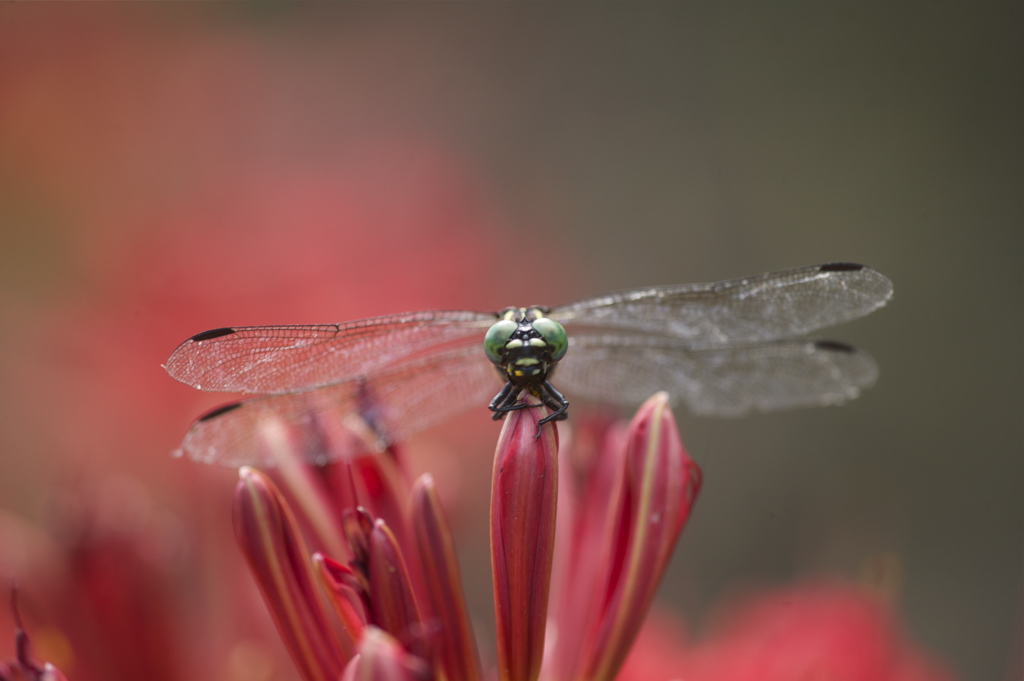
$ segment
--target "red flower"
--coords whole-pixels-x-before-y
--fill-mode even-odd
[[[265,474],[243,467],[235,501],[236,534],[284,641],[304,680],[336,679],[343,672],[351,679],[418,679],[435,667],[451,679],[479,679],[479,667],[462,596],[452,540],[429,475],[410,487],[391,452],[316,469],[295,465],[303,456],[296,450],[290,460],[284,456],[286,495]],[[341,523],[309,521],[310,517],[329,515],[328,496],[341,496],[342,489],[352,505],[341,512]],[[333,558],[307,549],[300,526],[305,525],[316,547],[339,546]],[[289,499],[303,499],[303,523],[291,509]],[[277,440],[274,447],[287,447],[287,440]]]
[[[558,527],[564,552],[556,613],[548,611],[556,543],[556,509],[559,494],[558,439],[554,422],[537,429],[541,408],[513,411],[506,419],[496,450],[491,505],[492,563],[497,631],[497,675],[507,681],[614,679],[635,638],[699,488],[699,472],[684,451],[664,395],[657,395],[642,406],[629,427],[610,428],[601,451],[591,453],[592,464],[579,492],[562,484],[567,522]],[[439,678],[472,681],[482,677],[461,590],[452,539],[429,475],[410,486],[395,474],[393,453],[328,466],[326,476],[300,475],[286,464],[287,494],[255,470],[243,468],[235,502],[236,533],[287,647],[305,680],[336,679],[342,666],[346,678]],[[327,522],[297,520],[288,499],[303,499],[304,516],[316,517],[328,506],[326,493],[339,478],[360,506],[344,510],[339,533]],[[306,550],[300,528],[304,525],[312,531],[337,534],[316,539],[317,544],[341,546],[337,560]],[[269,447],[287,450],[289,440],[276,437],[272,423],[264,431]],[[301,460],[301,452],[277,457],[284,462]],[[409,508],[397,513],[400,499],[410,499]]]

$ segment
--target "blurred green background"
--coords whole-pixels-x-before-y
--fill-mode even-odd
[[[415,308],[554,304],[617,288],[723,279],[834,260],[866,262],[896,282],[894,301],[876,314],[826,335],[866,348],[881,364],[880,383],[848,406],[720,421],[679,416],[683,439],[705,473],[705,487],[661,593],[698,628],[712,605],[736,590],[827,576],[885,582],[915,641],[942,656],[963,679],[1019,679],[1022,632],[1022,504],[1024,145],[1024,14],[1019,3],[738,3],[618,4],[270,4],[57,6],[16,3],[0,5],[0,409],[0,508],[37,518],[39,500],[70,456],[153,481],[188,464],[163,460],[198,409],[215,403],[167,380],[158,367],[178,341],[200,330],[227,324],[337,321]],[[486,460],[464,470],[468,487],[487,487]],[[466,547],[486,545],[486,525],[466,521]],[[123,420],[124,401],[142,401],[146,415]],[[486,570],[470,587],[487,608]],[[319,258],[313,267],[291,248],[298,240]],[[433,211],[429,229],[419,229],[422,211]]]

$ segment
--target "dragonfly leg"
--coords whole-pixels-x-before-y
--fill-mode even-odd
[[[514,385],[510,382],[506,382],[504,386],[492,400],[488,406],[491,411],[496,412],[492,415],[493,420],[500,420],[507,412],[528,407],[530,405],[523,403],[516,403],[523,388]]]
[[[538,395],[546,407],[552,410],[552,413],[538,421],[538,426],[542,425],[550,421],[563,420],[568,417],[567,411],[569,404],[565,397],[549,381],[545,381],[541,390],[538,390]]]

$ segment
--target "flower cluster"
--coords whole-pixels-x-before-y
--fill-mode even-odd
[[[627,657],[700,486],[700,471],[685,453],[664,393],[645,402],[629,425],[606,427],[583,457],[583,446],[560,447],[554,423],[538,427],[540,407],[509,413],[498,442],[493,470],[490,525],[496,630],[496,674],[503,681],[612,681]],[[265,473],[243,467],[234,502],[235,533],[296,667],[306,681],[373,679],[474,681],[485,678],[466,610],[451,533],[431,477],[425,474],[409,486],[394,455],[369,456],[323,469],[309,469],[278,425],[267,423],[263,439],[281,464],[276,485]],[[573,472],[559,478],[559,466]]]
[[[953,677],[939,664],[910,643],[881,595],[842,583],[801,584],[774,593],[758,593],[713,618],[719,624],[703,639],[691,639],[681,622],[647,611],[674,545],[700,489],[700,472],[686,455],[663,396],[647,401],[630,424],[575,418],[561,442],[553,424],[537,428],[540,408],[509,414],[498,444],[491,483],[491,553],[497,635],[478,653],[462,591],[451,532],[432,478],[425,474],[411,484],[395,450],[314,468],[302,447],[351,448],[336,437],[360,437],[356,432],[325,429],[314,438],[290,432],[278,422],[261,424],[260,440],[278,463],[269,474],[242,468],[234,500],[235,532],[285,647],[303,680],[794,681],[808,678],[841,678],[848,681],[951,681]],[[119,530],[75,507],[81,526],[66,556],[51,539],[15,572],[27,593],[40,594],[26,609],[30,628],[12,608],[16,650],[0,653],[0,681],[60,681],[68,679],[270,679],[282,661],[256,641],[222,629],[225,620],[255,623],[223,591],[244,586],[236,577],[217,583],[218,605],[228,614],[221,624],[178,643],[169,633],[187,624],[166,604],[168,548],[156,552],[151,539],[167,534],[160,524],[141,522],[138,499],[114,501],[130,490],[103,489],[107,505],[116,510],[105,515],[137,517]],[[0,545],[30,545],[27,528],[0,519]],[[185,653],[207,644],[204,666],[189,665]],[[35,662],[25,629],[32,629],[40,657],[61,667]],[[50,575],[45,566],[67,566]]]

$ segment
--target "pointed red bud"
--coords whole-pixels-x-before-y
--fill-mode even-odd
[[[371,621],[389,633],[408,647],[419,642],[424,631],[404,560],[395,536],[383,520],[376,520],[369,535],[367,562],[366,566],[369,583]]]
[[[244,467],[239,470],[240,480],[235,492],[233,511],[236,538],[250,566],[281,636],[303,678],[307,681],[335,681],[341,673],[354,645],[335,634],[317,588],[309,554],[288,504],[269,478],[252,468]]]
[[[437,650],[438,662],[447,680],[478,681],[481,677],[480,664],[464,600],[454,543],[431,476],[426,473],[414,484],[412,502],[412,528],[424,582],[423,616],[427,634]]]
[[[498,672],[501,681],[533,681],[538,677],[543,651],[555,531],[558,469],[557,464],[557,435],[553,422],[538,428],[541,407],[514,410],[507,415],[497,446],[492,482],[491,511],[491,547],[497,635]]]
[[[349,637],[354,641],[358,641],[369,617],[363,586],[350,568],[335,561],[317,552],[312,559],[319,582],[328,601]]]
[[[596,622],[583,653],[582,677],[591,681],[612,681],[620,669],[640,628],[700,487],[700,471],[688,456],[683,446],[665,393],[659,393],[643,404],[630,424],[627,434],[622,503],[617,525],[614,554],[606,593],[602,598],[605,610]]]

